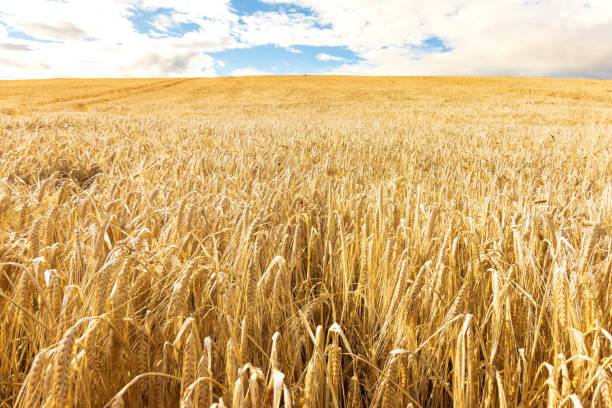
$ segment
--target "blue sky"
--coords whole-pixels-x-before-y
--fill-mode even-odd
[[[22,0],[5,2],[0,10],[0,78],[93,77],[158,77],[284,74],[437,75],[498,75],[612,78],[612,24],[612,0],[543,0],[535,1],[513,0],[431,0],[426,3],[409,0],[204,0]]]
[[[314,15],[310,8],[301,6],[296,4],[286,3],[268,3],[257,0],[232,0],[230,3],[233,10],[240,16],[251,15],[257,12],[276,12],[299,13],[310,15]]]
[[[328,47],[304,46],[297,46],[286,48],[273,45],[259,45],[246,48],[242,48],[208,53],[221,63],[217,71],[219,75],[227,76],[238,70],[250,70],[255,73],[257,72],[279,74],[299,75],[308,74],[323,74],[344,64],[353,64],[363,60],[345,46]]]

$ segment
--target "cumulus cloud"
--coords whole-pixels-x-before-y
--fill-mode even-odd
[[[40,62],[33,62],[35,63],[25,61],[21,61],[16,59],[0,57],[0,66],[4,66],[8,69],[4,73],[10,73],[16,70],[42,70],[51,68],[47,64]]]
[[[19,28],[26,33],[31,33],[37,37],[44,38],[57,41],[74,40],[85,38],[87,34],[85,31],[72,23],[68,21],[61,20],[51,24],[40,22],[26,22],[19,25]]]
[[[213,59],[200,53],[191,51],[177,54],[173,53],[164,54],[153,52],[149,52],[138,59],[129,65],[121,67],[126,76],[155,76],[159,77],[170,76],[214,76],[215,72],[213,67],[214,63]],[[202,71],[202,67],[206,67],[206,70]]]
[[[376,2],[365,0],[292,0],[293,4],[312,10],[320,26],[333,28],[329,30],[303,26],[308,32],[299,34],[307,38],[316,38],[320,45],[344,45],[364,59],[358,63],[347,64],[333,71],[339,73],[382,74],[457,74],[565,76],[582,76],[609,77],[612,57],[612,43],[606,39],[612,37],[612,2],[605,0],[575,1],[571,0],[542,0],[538,1],[508,0],[501,2],[481,0],[431,0],[425,3],[399,0],[383,0]],[[449,50],[422,48],[423,43],[430,38],[439,38]],[[274,37],[273,31],[284,34],[287,24],[277,18],[275,27],[269,27],[269,37]],[[286,3],[281,0],[264,0],[268,3]],[[264,21],[269,25],[273,21],[269,18]]]
[[[257,12],[251,15],[241,17],[241,24],[237,25],[234,30],[241,42],[250,46],[273,44],[285,48],[297,45],[317,46],[322,45],[342,45],[342,42],[331,27],[323,27],[319,25],[320,21],[316,16],[306,15],[302,13],[270,12]]]
[[[28,45],[23,44],[7,43],[0,43],[0,50],[11,51],[32,51],[32,47],[31,49]]]
[[[188,19],[194,20],[202,18],[211,18],[232,21],[237,21],[237,16],[231,12],[230,0],[208,0],[204,1],[182,0],[131,0],[114,0],[120,2],[127,3],[134,8],[145,10],[172,9],[178,14],[183,16],[184,19]]]
[[[336,56],[331,55],[326,53],[320,53],[316,55],[316,58],[321,61],[333,61],[335,62],[342,61],[345,59],[344,58]]]
[[[87,0],[67,0],[63,2],[43,0],[4,1],[0,13],[0,21],[9,26],[12,30],[25,33],[30,36],[41,40],[56,41],[77,41],[86,37],[114,41],[120,41],[133,34],[134,29],[130,21],[125,18],[130,5],[120,0],[111,0],[102,2]]]
[[[230,26],[232,21],[227,1],[222,0],[209,0],[199,3],[187,1],[155,0],[110,0],[102,2],[90,0],[66,0],[62,2],[43,0],[22,0],[18,2],[6,2],[0,11],[0,48],[2,55],[0,70],[4,76],[20,78],[73,77],[120,77],[129,76],[152,77],[181,76],[215,76],[214,59],[206,55],[205,51],[216,51],[240,45],[232,38]],[[140,32],[133,23],[134,11],[139,8],[156,10],[162,8],[170,11],[164,14],[159,14],[148,23],[169,32],[176,26],[185,23],[193,23],[194,31],[154,38],[145,32]]]

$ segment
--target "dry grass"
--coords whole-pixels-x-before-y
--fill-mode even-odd
[[[171,80],[77,80],[0,82],[0,407],[128,406],[335,407],[610,406],[612,363],[612,137],[612,82],[481,78],[374,78],[280,77]]]

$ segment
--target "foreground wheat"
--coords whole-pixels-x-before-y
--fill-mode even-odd
[[[612,407],[612,238],[611,116],[604,110],[597,126],[561,115],[553,125],[536,106],[517,119],[499,101],[491,100],[489,117],[462,99],[452,109],[443,108],[432,118],[429,98],[417,102],[416,116],[402,117],[404,107],[381,109],[387,95],[370,101],[343,96],[342,104],[268,108],[262,101],[244,102],[255,112],[182,117],[167,109],[164,117],[61,112],[0,118],[0,406],[155,407],[284,407],[597,406]]]

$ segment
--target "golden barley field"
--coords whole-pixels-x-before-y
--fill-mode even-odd
[[[306,76],[201,79],[0,81],[0,407],[371,407],[612,407],[612,81],[499,78],[310,77]]]

